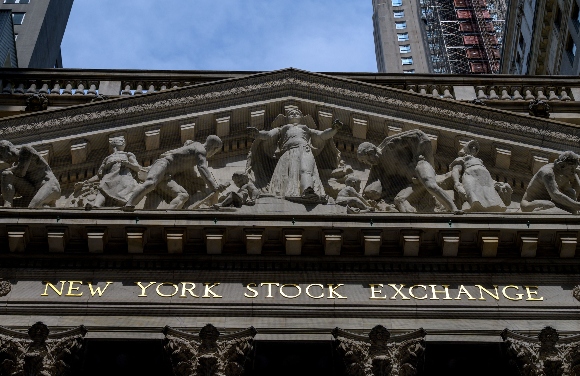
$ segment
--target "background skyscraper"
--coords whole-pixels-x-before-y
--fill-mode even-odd
[[[485,73],[499,73],[503,29],[506,10],[505,0],[373,0],[373,18],[378,72],[399,73],[452,73],[456,74]]]
[[[18,59],[19,68],[62,68],[62,60],[60,47],[74,0],[4,0],[0,6],[0,10],[7,9],[12,11]]]

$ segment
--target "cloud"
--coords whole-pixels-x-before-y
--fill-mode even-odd
[[[141,0],[137,1],[119,0],[75,0],[62,45],[64,67],[72,68],[224,70],[271,70],[292,67],[313,71],[376,71],[372,24],[372,5],[370,0],[336,0],[332,1],[298,0]]]

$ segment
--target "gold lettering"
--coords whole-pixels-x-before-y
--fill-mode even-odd
[[[65,281],[59,281],[59,282],[61,285],[61,289],[59,290],[51,283],[47,281],[45,281],[45,289],[43,294],[40,295],[43,296],[48,296],[48,295],[47,291],[50,286],[60,297],[62,295],[65,283],[67,282]]]
[[[223,297],[215,293],[211,290],[214,286],[215,287],[221,283],[213,283],[210,287],[210,283],[205,283],[205,292],[203,296],[203,298],[222,298]],[[210,297],[209,293],[210,294],[213,295]]]
[[[526,290],[528,298],[525,300],[530,301],[543,301],[544,297],[534,298],[533,299],[532,294],[537,297],[538,291],[532,291],[529,289],[538,289],[538,286],[524,286]]]
[[[244,296],[248,298],[255,298],[259,295],[258,291],[252,288],[251,286],[256,287],[257,287],[256,283],[250,283],[246,286],[249,291],[253,293],[253,295],[251,296],[246,293],[244,293]]]
[[[315,299],[319,299],[324,298],[324,286],[321,284],[311,284],[306,287],[306,294],[310,297]],[[310,289],[312,286],[316,286],[321,288],[322,290],[320,295],[319,296],[315,296],[311,295],[310,290]]]
[[[403,289],[405,285],[403,284],[398,285],[401,287],[397,288],[396,285],[396,284],[389,284],[389,286],[393,288],[396,292],[390,299],[392,300],[396,300],[396,297],[401,294],[402,300],[410,300],[410,298],[406,297],[402,292],[401,290]]]
[[[179,288],[176,284],[168,282],[164,282],[157,285],[156,290],[156,292],[159,296],[164,297],[171,297],[178,293]],[[174,290],[175,291],[171,294],[167,295],[160,292],[160,287],[165,286],[169,286],[169,285],[173,286]]]
[[[490,296],[496,300],[499,300],[499,296],[498,287],[497,285],[493,285],[493,286],[495,290],[495,295],[491,292],[482,286],[480,285],[474,285],[479,288],[480,293],[480,297],[479,300],[486,300],[483,296],[483,292],[485,292]]]
[[[328,299],[333,299],[335,298],[335,294],[337,299],[347,299],[347,297],[343,296],[342,296],[337,292],[335,290],[342,286],[344,286],[344,284],[337,284],[335,288],[334,286],[333,288],[334,284],[328,284],[329,294],[327,298]]]
[[[147,297],[146,290],[148,288],[156,283],[157,282],[151,282],[146,286],[144,286],[143,287],[142,282],[135,282],[141,289],[142,290],[140,295],[137,296],[140,297]]]
[[[378,299],[376,300],[386,299],[386,295],[384,296],[377,296],[374,294],[381,294],[382,292],[382,290],[378,289],[376,289],[376,287],[383,288],[383,284],[369,284],[371,291],[371,297],[368,299]]]
[[[100,298],[110,284],[113,284],[113,282],[106,282],[106,286],[101,289],[101,287],[97,286],[93,290],[93,286],[91,282],[88,282],[88,285],[90,290],[91,296],[96,296],[94,295],[98,293],[98,295]]]
[[[272,291],[272,285],[279,286],[279,283],[261,283],[260,286],[264,286],[267,285],[268,287],[268,296],[267,294],[266,298],[273,298]]]
[[[508,288],[512,288],[516,290],[520,290],[518,286],[508,285],[510,286],[506,286],[502,289],[502,293],[507,299],[515,301],[522,300],[523,298],[523,294],[515,294],[516,298],[513,298],[507,295],[506,291]]]
[[[74,287],[74,284],[77,283],[82,285],[83,282],[81,281],[69,281],[69,286],[67,294],[65,296],[77,297],[81,297],[83,294],[82,292],[78,293],[73,293],[73,289],[75,291],[78,291],[80,287]]]
[[[413,298],[418,300],[422,300],[427,298],[428,297],[427,290],[427,286],[423,285],[414,285],[409,288],[409,295]],[[425,290],[425,294],[423,297],[419,297],[415,296],[413,290],[415,288],[422,288]]]
[[[452,300],[449,295],[449,289],[448,291],[449,285],[440,285],[445,289],[443,290],[436,290],[436,286],[438,285],[428,285],[431,287],[432,293],[432,297],[429,299],[432,300],[439,300],[439,299],[436,294],[439,293],[443,293],[445,294],[445,298],[442,299],[444,300]]]
[[[199,298],[199,296],[195,295],[193,291],[194,290],[196,286],[195,283],[189,282],[181,282],[182,286],[182,291],[180,297],[181,298],[185,298],[187,297],[185,293],[186,291],[189,292],[190,296],[197,298]],[[192,287],[187,288],[186,289],[186,285],[190,285]]]
[[[301,294],[301,288],[299,285],[295,284],[283,284],[280,288],[280,293],[283,297],[291,299],[296,298]],[[298,293],[295,295],[291,296],[284,293],[283,288],[287,286],[291,286],[296,288]]]
[[[467,295],[469,301],[470,300],[476,300],[469,292],[464,286],[465,285],[460,285],[459,291],[456,299],[454,300],[461,300],[461,294],[463,294]]]

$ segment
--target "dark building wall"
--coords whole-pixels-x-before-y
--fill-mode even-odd
[[[18,36],[16,43],[20,68],[45,68],[62,67],[60,46],[66,27],[72,6],[74,0],[30,0],[29,4],[0,4],[0,9],[10,9],[13,13],[22,12],[26,13],[23,24],[14,26],[14,31]]]
[[[18,67],[18,63],[13,29],[11,12],[8,10],[0,10],[0,64],[4,67],[10,67],[14,68]]]

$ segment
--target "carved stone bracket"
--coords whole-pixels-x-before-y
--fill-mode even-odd
[[[84,337],[88,331],[83,325],[71,330],[50,335],[50,329],[41,322],[37,322],[28,329],[28,336],[24,333],[0,327],[0,355],[4,360],[0,365],[0,374],[8,376],[33,375],[69,375],[79,359],[84,343]]]
[[[0,279],[0,298],[9,294],[11,290],[11,285],[10,281],[2,279]]]
[[[244,372],[244,365],[253,347],[253,340],[257,332],[255,328],[251,327],[242,331],[223,336],[212,324],[206,324],[197,335],[177,330],[167,326],[163,330],[165,337],[163,344],[166,353],[172,365],[175,376],[241,376]]]
[[[580,285],[573,287],[572,293],[573,297],[580,302]]]
[[[540,117],[549,118],[550,114],[550,108],[549,104],[545,101],[540,99],[537,99],[530,103],[529,108],[529,114],[533,116]]]
[[[549,326],[541,330],[537,338],[521,335],[506,329],[500,334],[506,347],[506,352],[510,358],[510,362],[518,371],[521,376],[534,375],[556,376],[571,375],[577,375],[580,371],[580,335],[570,336],[561,340],[556,329]]]
[[[391,337],[390,332],[383,326],[377,324],[371,331],[367,337],[345,331],[336,327],[331,334],[335,337],[334,346],[335,350],[344,362],[347,375],[382,376],[417,375],[422,371],[424,359],[426,333],[422,328],[418,330],[402,335]]]
[[[33,94],[29,96],[28,96],[26,100],[26,106],[25,111],[28,112],[33,112],[46,110],[48,107],[49,101],[47,97],[43,94]]]

